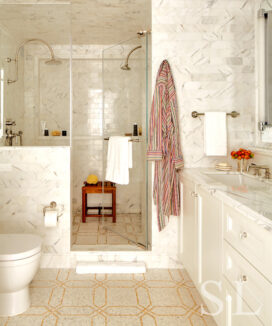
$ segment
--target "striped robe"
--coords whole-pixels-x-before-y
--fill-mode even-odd
[[[147,155],[147,159],[155,162],[154,186],[153,191],[153,198],[157,208],[157,215],[159,232],[165,227],[168,221],[170,215],[180,216],[180,188],[177,170],[183,168],[183,161],[180,144],[179,126],[178,119],[178,111],[174,81],[171,72],[170,65],[166,59],[161,64],[157,76],[149,124],[149,141]]]

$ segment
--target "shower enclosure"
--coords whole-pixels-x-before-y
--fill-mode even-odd
[[[55,242],[59,252],[98,250],[142,250],[148,248],[148,224],[147,201],[148,176],[146,159],[148,90],[150,51],[150,34],[144,32],[137,34],[141,29],[148,30],[151,24],[150,1],[144,0],[127,2],[117,0],[113,6],[108,0],[64,2],[52,3],[31,1],[15,4],[8,4],[3,0],[0,5],[0,149],[7,162],[13,159],[13,155],[7,155],[10,146],[15,146],[13,154],[20,155],[22,165],[26,156],[31,162],[29,170],[35,174],[37,191],[32,189],[35,196],[39,196],[34,205],[26,205],[24,200],[17,200],[18,212],[30,207],[36,207],[34,213],[25,215],[37,216],[39,232],[46,234],[50,239],[50,233],[43,224],[42,208],[54,200],[65,207],[65,214],[53,233],[61,242]],[[110,136],[121,136],[130,135],[132,147],[132,166],[129,170],[129,182],[125,185],[115,184],[116,194],[116,223],[112,223],[111,212],[106,208],[112,206],[112,197],[105,192],[106,177],[108,144]],[[96,175],[102,186],[102,193],[87,195],[87,205],[89,214],[101,216],[87,217],[86,224],[82,220],[82,188],[89,174]],[[42,173],[35,172],[37,164]],[[23,196],[17,188],[18,196]],[[136,136],[131,136],[136,129]],[[10,141],[5,141],[9,135]],[[45,188],[40,189],[42,183]]]
[[[87,58],[78,57],[78,53],[74,48],[72,61],[73,65],[73,134],[72,139],[73,177],[74,181],[73,192],[74,230],[73,249],[78,250],[139,250],[148,248],[148,223],[147,202],[148,176],[146,158],[146,150],[148,111],[149,46],[150,36],[147,32],[138,36],[135,32],[135,37],[111,46],[101,47],[102,57],[94,58],[93,54]],[[129,171],[129,183],[125,185],[113,184],[116,189],[116,223],[112,222],[111,212],[112,196],[106,193],[107,182],[112,180],[106,180],[108,143],[111,136],[126,136],[130,137],[132,147],[132,167]],[[102,194],[92,194],[86,195],[87,214],[97,216],[87,217],[86,223],[82,223],[81,189],[83,182],[89,174],[95,174],[102,183]],[[133,136],[135,125],[137,125],[137,135]],[[83,87],[81,80],[86,83]],[[85,100],[85,106],[82,105]]]

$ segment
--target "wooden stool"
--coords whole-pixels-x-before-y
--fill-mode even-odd
[[[115,183],[105,181],[104,184],[100,181],[97,184],[93,185],[87,184],[85,181],[85,186],[82,187],[82,222],[86,224],[86,217],[112,217],[112,222],[116,224],[116,188]],[[108,207],[96,206],[88,206],[87,201],[87,194],[93,194],[95,193],[111,193],[112,195],[112,206]],[[110,209],[112,210],[112,214],[101,214],[101,212],[102,208],[106,209]],[[98,214],[88,214],[88,209],[98,209]]]

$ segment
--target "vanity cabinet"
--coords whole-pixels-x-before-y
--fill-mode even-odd
[[[210,299],[203,291],[203,287],[223,304],[223,311],[214,317],[218,326],[272,326],[272,270],[271,266],[272,250],[272,235],[264,225],[258,225],[249,217],[225,203],[225,197],[216,196],[214,192],[207,187],[195,184],[190,178],[184,176],[183,183],[184,200],[183,205],[183,250],[182,261],[189,274],[202,297],[210,312],[218,311],[218,305],[214,299]]]
[[[185,177],[183,180],[183,250],[182,261],[192,280],[201,294],[203,283],[209,293],[217,297],[221,298],[221,293],[219,287],[212,282],[220,282],[222,271],[222,203],[217,199],[208,191],[196,185]],[[217,311],[218,307],[215,303],[207,300],[205,303],[210,311]],[[221,319],[221,315],[214,319]]]
[[[194,183],[188,179],[184,179],[183,188],[183,216],[184,214],[183,223],[183,237],[182,256],[182,260],[192,280],[196,284],[197,282],[197,272],[198,268],[197,247],[198,236],[197,231],[197,213],[196,188]]]
[[[198,255],[199,259],[198,270],[199,281],[198,288],[205,284],[205,288],[214,296],[221,299],[222,294],[218,285],[220,284],[222,272],[222,205],[221,201],[214,197],[213,193],[199,187],[197,187],[197,203],[198,211],[197,215],[198,223],[198,234],[199,238],[198,245]],[[218,310],[218,306],[212,301],[208,300],[206,303],[210,312],[215,312]],[[220,318],[218,317],[214,319]]]

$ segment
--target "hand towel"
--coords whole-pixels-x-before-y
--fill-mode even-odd
[[[227,156],[227,139],[226,116],[226,112],[207,112],[205,113],[204,136],[204,151],[207,156]]]
[[[132,145],[129,141],[129,137],[114,136],[109,139],[107,159],[106,180],[119,184],[129,184],[129,171],[130,165],[132,168]]]

